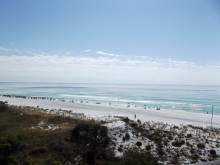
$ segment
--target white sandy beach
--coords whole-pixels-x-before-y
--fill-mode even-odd
[[[122,104],[112,104],[110,105],[105,102],[100,102],[100,100],[98,105],[94,102],[88,102],[84,101],[81,103],[76,101],[73,103],[69,101],[63,101],[58,99],[50,101],[51,100],[39,99],[24,98],[10,97],[0,96],[0,101],[7,101],[9,105],[27,106],[31,106],[35,107],[38,106],[41,108],[50,109],[48,110],[57,109],[68,110],[74,113],[84,113],[86,116],[97,119],[108,116],[124,116],[134,120],[140,119],[142,122],[147,121],[155,121],[167,123],[172,124],[185,124],[183,125],[191,124],[196,126],[200,126],[205,127],[210,126],[211,114],[196,113],[192,112],[188,112],[177,110],[176,111],[172,110],[168,110],[160,109],[162,110],[148,109],[144,109],[144,107],[134,107],[136,106],[127,107]],[[220,115],[214,115],[213,120],[213,126],[220,128]],[[136,114],[136,119],[135,117]]]

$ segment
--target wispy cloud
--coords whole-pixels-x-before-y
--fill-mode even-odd
[[[6,48],[0,46],[0,51],[10,51],[10,49]]]
[[[187,84],[211,84],[220,85],[220,66],[216,65],[199,65],[195,63],[186,61],[180,61],[172,59],[158,59],[142,56],[124,56],[101,51],[97,51],[98,56],[90,55],[91,56],[83,55],[78,56],[68,55],[52,54],[45,52],[32,52],[28,54],[23,53],[22,55],[13,55],[9,56],[5,55],[0,55],[0,81],[39,81],[82,82],[98,82],[121,83],[164,83]]]
[[[88,53],[92,51],[91,49],[87,49],[83,50],[84,53]]]
[[[100,51],[96,51],[97,54],[100,55],[114,57],[119,57],[120,55],[112,53],[110,53],[99,50]]]
[[[0,51],[5,52],[12,52],[16,53],[21,52],[17,49],[8,48],[1,46],[0,47]]]

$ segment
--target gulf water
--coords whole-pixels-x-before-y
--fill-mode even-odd
[[[26,83],[4,82],[0,82],[0,95],[8,94],[11,95],[34,96],[43,96],[56,98],[69,99],[84,99],[94,101],[100,101],[128,103],[132,103],[140,105],[144,105],[150,108],[159,107],[162,109],[180,110],[196,112],[201,113],[211,113],[212,107],[211,109],[213,103],[214,107],[214,114],[220,115],[220,86],[212,86],[190,85],[161,85],[139,84],[99,84],[77,83]]]

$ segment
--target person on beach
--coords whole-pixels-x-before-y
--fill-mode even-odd
[[[130,103],[128,103],[127,106],[128,109],[130,107]]]

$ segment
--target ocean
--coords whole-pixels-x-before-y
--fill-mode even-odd
[[[214,114],[220,115],[220,86],[182,85],[167,85],[133,84],[100,84],[78,83],[26,83],[4,82],[0,82],[0,96],[5,94],[10,95],[33,96],[40,96],[51,97],[55,98],[84,100],[99,101],[125,103],[133,103],[139,105],[147,106],[149,108],[154,108],[158,107],[162,109],[180,110],[187,111],[202,113],[211,113],[212,109],[212,103],[214,106]]]

